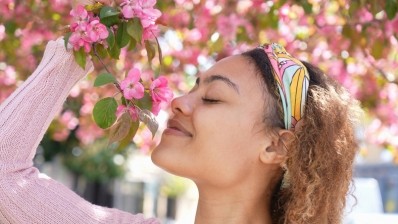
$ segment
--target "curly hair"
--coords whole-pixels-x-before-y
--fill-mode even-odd
[[[275,224],[282,224],[293,223],[297,224],[320,223],[341,223],[347,195],[351,194],[348,189],[352,181],[352,173],[354,158],[358,148],[354,133],[354,125],[357,120],[360,110],[357,101],[350,96],[346,89],[325,74],[319,69],[307,62],[303,62],[310,74],[310,82],[303,120],[304,122],[294,132],[296,138],[287,146],[287,159],[284,165],[284,174],[276,185],[271,203],[271,215]],[[266,127],[272,130],[283,127],[282,107],[275,80],[272,75],[270,61],[262,49],[254,49],[242,54],[255,66],[258,73],[262,78],[269,94],[266,101],[274,106],[265,107],[265,116],[264,120]]]

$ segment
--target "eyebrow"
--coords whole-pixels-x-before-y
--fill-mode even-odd
[[[204,83],[209,84],[212,82],[217,81],[221,81],[223,82],[232,88],[239,94],[239,90],[238,85],[233,82],[228,78],[224,76],[220,75],[212,75],[208,77],[207,76],[204,80]],[[197,84],[199,85],[200,81],[200,78],[197,78],[196,83]]]

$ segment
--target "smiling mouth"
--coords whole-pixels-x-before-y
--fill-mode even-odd
[[[190,132],[185,129],[183,125],[182,125],[177,121],[173,119],[170,119],[168,122],[167,128],[165,129],[164,134],[171,135],[184,136],[188,137],[192,137],[193,136]]]

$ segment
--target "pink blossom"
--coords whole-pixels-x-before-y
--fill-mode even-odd
[[[6,36],[5,30],[5,26],[2,24],[0,24],[0,41],[2,41]]]
[[[145,129],[140,130],[140,133],[134,136],[133,141],[137,146],[137,148],[139,148],[142,154],[143,153],[149,153],[151,150],[152,149],[158,145],[160,141],[159,135],[155,135],[153,139],[153,137],[151,131],[147,128],[143,128]]]
[[[212,21],[213,21],[211,12],[209,11],[211,10],[206,7],[203,7],[197,14],[195,19],[194,22],[194,27],[195,27],[200,31],[201,35],[201,41],[208,41],[209,36],[210,32],[209,28],[211,27]]]
[[[361,23],[365,23],[369,22],[373,20],[373,16],[372,13],[371,13],[365,8],[361,8],[357,13],[357,17],[359,18],[359,22]]]
[[[15,15],[15,11],[14,4],[15,6],[14,0],[1,0],[0,3],[0,14],[3,20],[3,17],[6,20],[13,18]]]
[[[85,52],[87,53],[91,51],[91,39],[88,37],[87,32],[88,25],[84,26],[78,26],[81,28],[72,33],[69,39],[69,43],[73,46],[75,51],[77,51],[82,47],[83,47]]]
[[[152,113],[157,116],[161,108],[161,104],[162,103],[158,102],[153,101],[153,102],[151,110]]]
[[[26,52],[27,52],[31,51],[33,46],[42,44],[44,42],[49,39],[53,39],[55,35],[54,34],[54,33],[45,28],[37,29],[32,29],[26,28],[22,30],[21,37],[21,43],[20,50]]]
[[[169,107],[167,106],[170,106],[169,102],[161,101],[163,102],[154,102],[153,100],[151,111],[156,117],[158,115],[161,109],[165,109]]]
[[[227,40],[234,40],[236,36],[237,30],[239,26],[244,25],[245,22],[244,19],[243,19],[239,17],[235,14],[232,14],[227,17],[228,16],[220,16],[217,21],[217,29],[223,38]]]
[[[121,4],[123,16],[128,19],[135,17],[140,18],[142,24],[144,28],[145,28],[152,24],[161,16],[161,12],[157,9],[152,8],[156,5],[156,0],[124,0]]]
[[[90,37],[88,35],[88,30],[89,32],[92,28],[88,21],[90,18],[89,19],[89,14],[82,5],[78,5],[76,8],[71,10],[70,15],[74,17],[74,20],[77,22],[72,23],[70,28],[72,32],[72,33],[69,39],[69,43],[73,46],[74,50],[77,51],[81,48],[83,47],[85,52],[87,53],[91,51],[91,46],[92,42]]]
[[[92,42],[97,42],[97,41],[106,39],[108,37],[109,33],[105,25],[104,25],[97,19],[96,19],[92,21],[91,20],[89,29],[90,28],[87,33],[90,38]]]
[[[91,116],[86,116],[88,117],[84,117],[79,120],[79,126],[76,132],[76,136],[80,141],[82,144],[87,145],[92,144],[95,140],[103,136],[104,134],[104,130],[98,127],[95,123],[91,122]]]
[[[88,12],[86,10],[83,5],[78,5],[77,7],[71,10],[70,15],[73,16],[76,21],[84,21],[86,20],[88,16]]]
[[[75,51],[79,50],[80,48],[84,48],[85,53],[89,53],[91,50],[91,45],[96,42],[106,45],[102,40],[106,39],[108,37],[109,33],[105,25],[100,23],[99,18],[94,16],[92,12],[87,12],[82,5],[78,5],[75,9],[71,10],[70,14],[74,17],[75,22],[71,24],[70,28],[72,32],[69,41],[72,46],[73,46]]]
[[[16,72],[13,66],[5,65],[7,66],[3,69],[5,70],[0,69],[0,86],[4,85],[6,86],[10,86],[16,84]]]
[[[168,82],[166,78],[162,76],[160,76],[160,77],[156,79],[151,83],[150,88],[152,99],[153,101],[158,103],[162,102],[166,102],[170,101],[173,97],[173,93],[167,85]]]
[[[132,68],[128,73],[127,77],[121,82],[120,86],[123,91],[123,94],[126,99],[130,100],[134,98],[137,99],[141,99],[144,95],[144,86],[139,82],[141,74],[140,70],[136,69],[137,68]]]
[[[398,34],[398,14],[397,14],[394,19],[390,21],[386,21],[385,30],[386,33],[385,34],[386,36],[390,36],[394,34],[392,33],[395,32],[395,34]]]
[[[66,0],[50,0],[49,3],[52,9],[53,10],[57,12],[62,13],[66,10],[64,9],[70,5],[70,1]]]
[[[139,120],[138,119],[138,113],[137,109],[133,106],[127,108],[127,107],[123,105],[119,105],[117,108],[116,115],[118,117],[122,115],[123,113],[128,112],[130,115],[133,121]]]
[[[148,27],[144,28],[142,38],[143,41],[146,40],[152,39],[158,35],[159,34],[159,30],[157,26],[153,24],[149,25]]]
[[[278,17],[280,20],[285,22],[289,21],[289,13],[291,10],[290,5],[288,4],[284,4],[279,10]]]

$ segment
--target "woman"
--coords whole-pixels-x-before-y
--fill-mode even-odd
[[[227,223],[340,223],[352,172],[352,165],[356,150],[353,127],[353,122],[357,109],[356,103],[342,87],[311,65],[294,59],[276,43],[254,49],[241,55],[231,56],[220,61],[199,77],[194,88],[187,94],[172,101],[172,115],[160,143],[151,155],[154,163],[171,173],[192,179],[199,189],[199,199],[195,221],[196,224]],[[41,173],[31,165],[37,147],[54,116],[61,108],[71,88],[93,68],[89,61],[84,71],[74,61],[72,52],[65,50],[62,39],[49,42],[41,62],[36,70],[0,107],[0,223],[160,223],[155,219],[146,219],[141,215],[134,215],[114,209],[92,205],[62,185]]]

